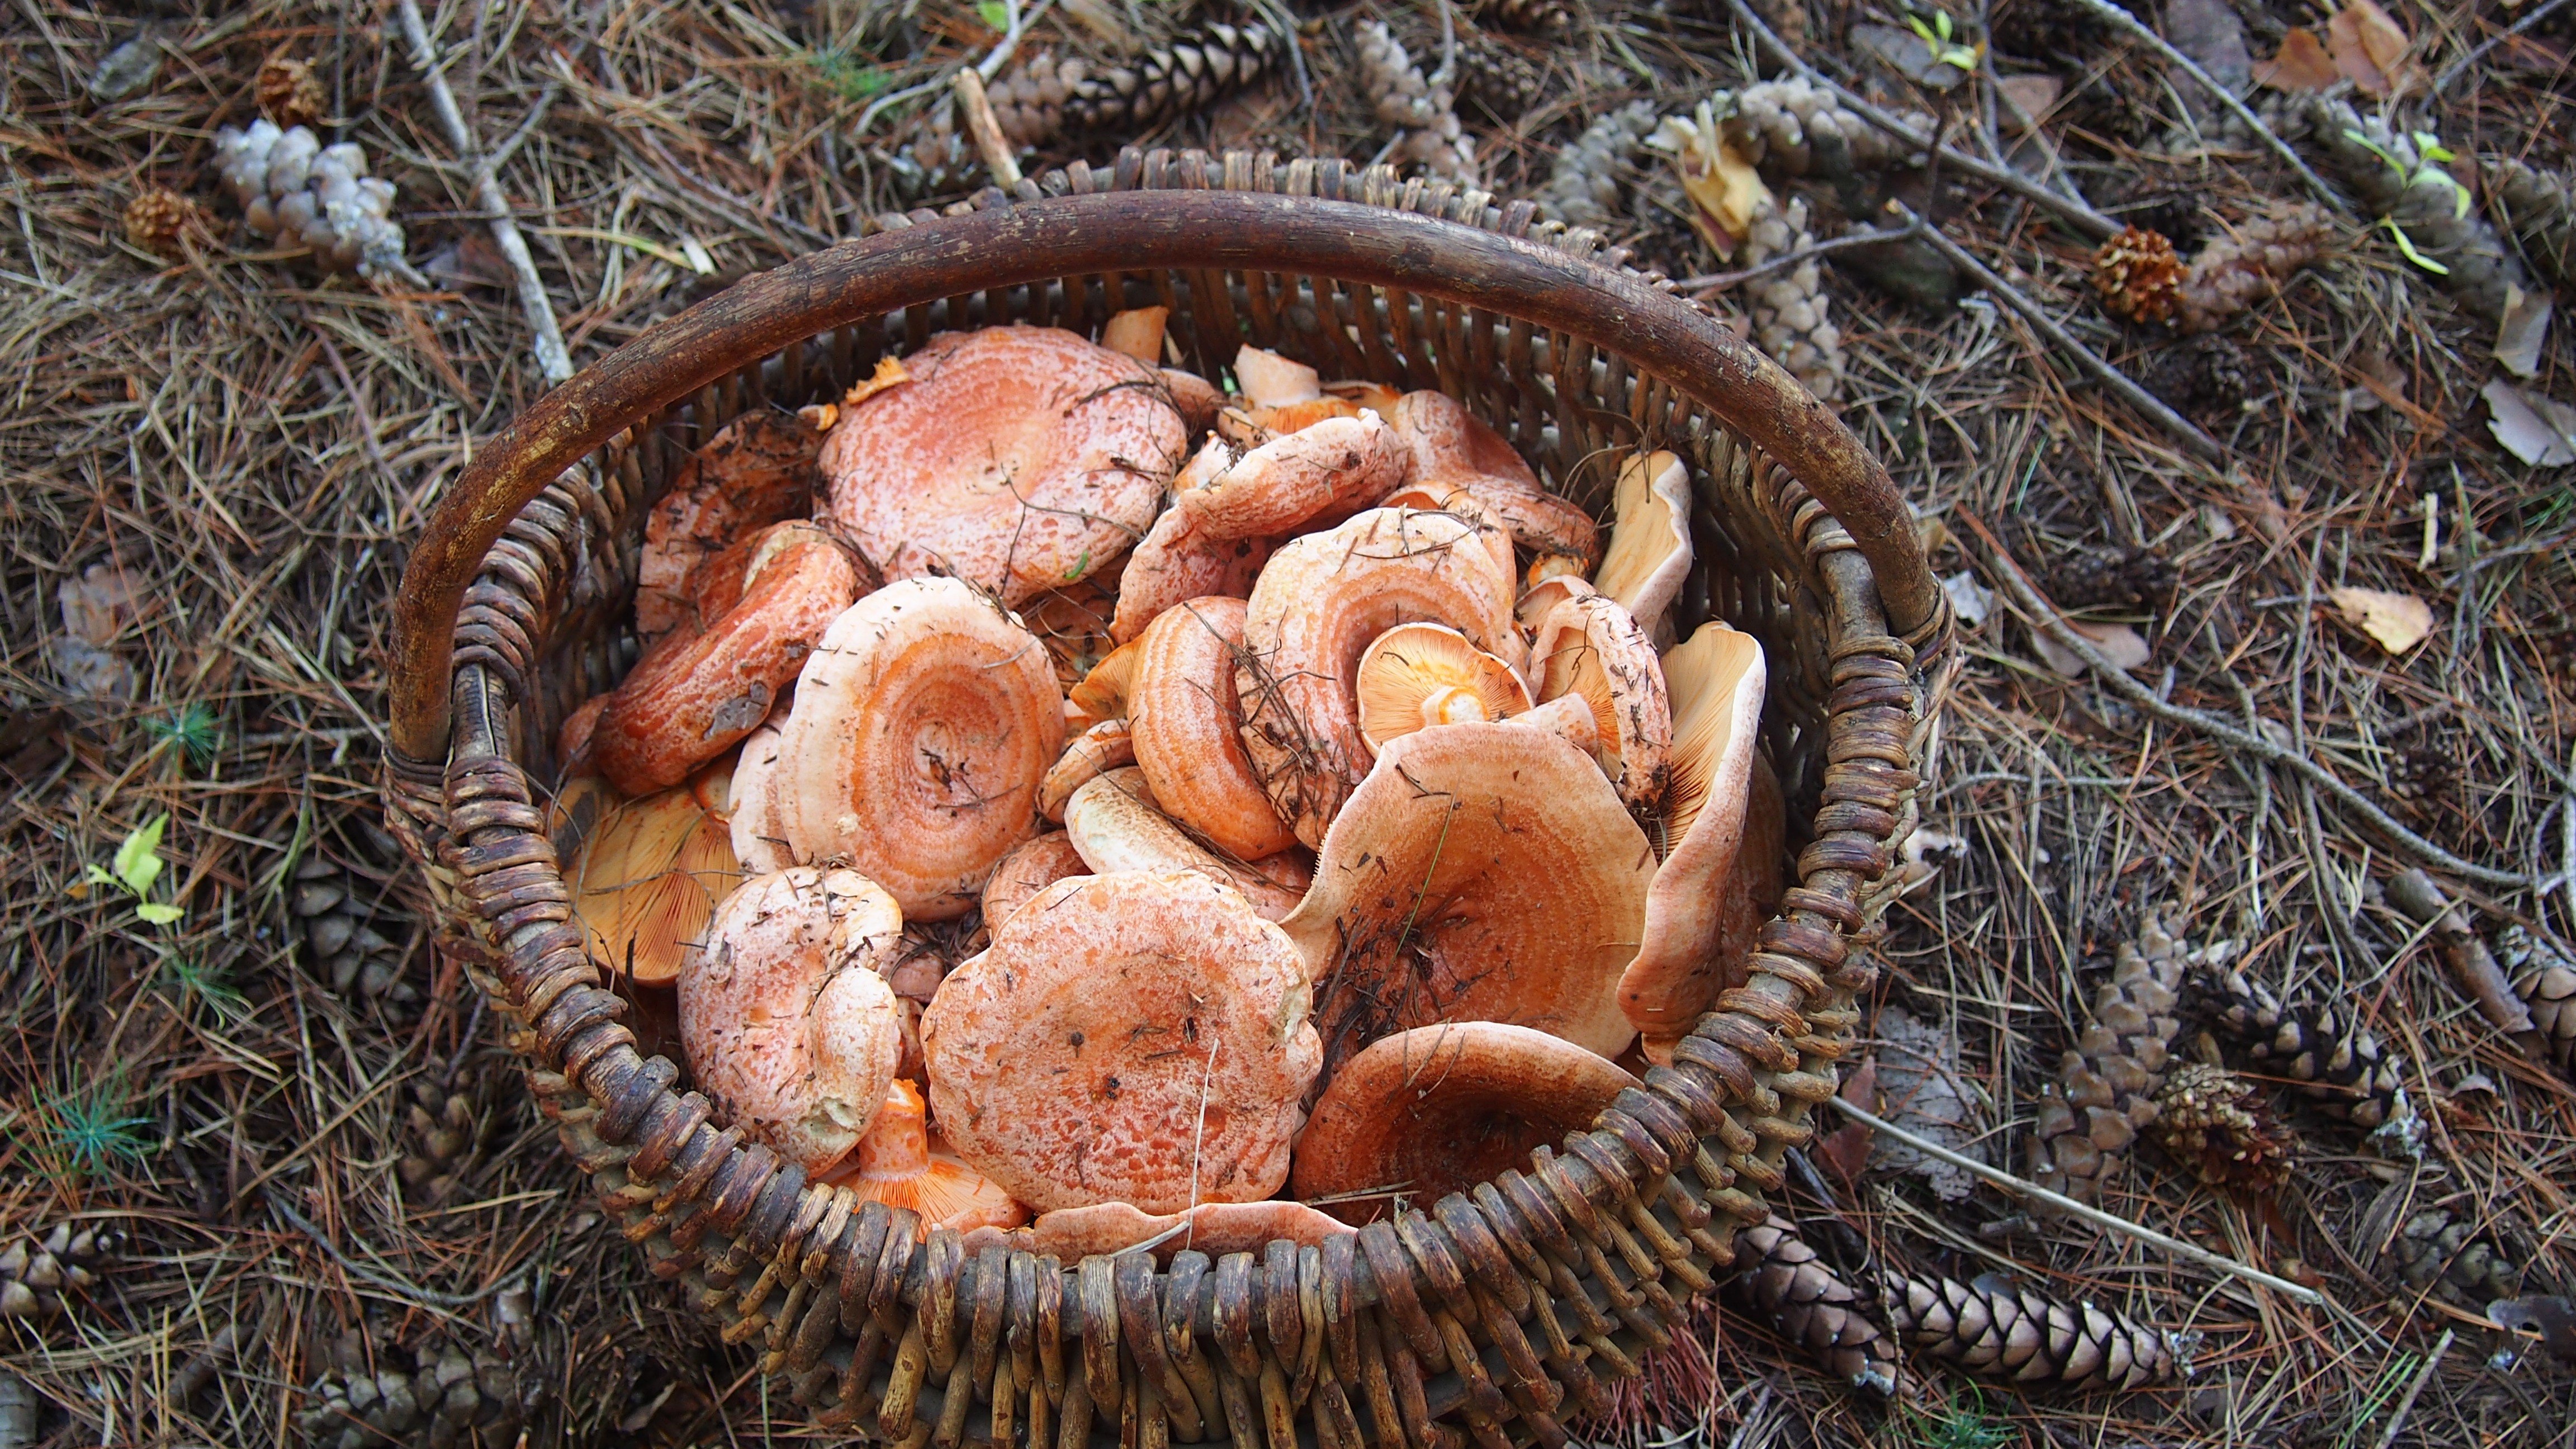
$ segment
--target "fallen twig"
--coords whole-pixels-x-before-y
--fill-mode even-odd
[[[2489,37],[2442,71],[2432,82],[2431,94],[2437,97],[2446,90],[2466,71],[2473,67],[2502,43],[2520,37],[2554,14],[2566,4],[2569,0],[2547,0],[2541,4],[2534,6],[2508,29]]]
[[[1892,232],[1854,233],[1772,257],[1754,266],[1736,271],[1700,275],[1678,280],[1673,284],[1676,289],[1692,289],[1694,300],[1707,301],[1723,290],[1826,254],[1860,247],[1891,244],[1909,239],[1922,227],[1919,221]]]
[[[1010,142],[1003,132],[987,94],[981,75],[973,67],[961,67],[954,76],[952,84],[969,133],[995,185],[1006,191],[1016,188],[1023,178]]]
[[[2547,1042],[2486,946],[2459,911],[2421,869],[2409,869],[2395,876],[2387,886],[2388,899],[2419,924],[2428,927],[2455,981],[2492,1026],[2515,1040],[2526,1056],[2536,1062],[2547,1062]]]

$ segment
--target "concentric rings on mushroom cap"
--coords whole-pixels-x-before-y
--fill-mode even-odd
[[[1013,605],[1082,578],[1127,550],[1153,524],[1166,485],[1188,454],[1183,424],[1154,368],[1062,330],[1015,325],[937,337],[904,360],[913,380],[874,395],[844,415],[825,442],[821,457],[831,515],[890,581],[943,573],[970,581]]]

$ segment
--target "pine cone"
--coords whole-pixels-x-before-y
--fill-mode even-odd
[[[2481,1309],[2490,1301],[2519,1295],[2523,1273],[2490,1236],[2444,1209],[2437,1208],[2414,1215],[2389,1247],[2404,1281],[2418,1292],[2437,1291],[2470,1307]]]
[[[1620,208],[1622,181],[1634,179],[1636,160],[1646,138],[1658,126],[1661,117],[1652,102],[1641,100],[1598,117],[1558,154],[1549,177],[1536,199],[1543,216],[1567,225],[1610,231]]]
[[[2535,288],[2516,257],[2473,206],[2462,215],[2458,200],[2465,194],[2441,167],[2426,165],[2411,136],[2375,114],[2363,116],[2344,100],[2319,95],[2310,102],[2311,138],[2328,172],[2345,184],[2368,215],[2387,216],[2404,229],[2414,250],[2449,269],[2435,280],[2458,301],[2491,321],[2501,317],[2510,286],[2531,294]]]
[[[243,130],[224,127],[216,135],[215,167],[252,230],[282,246],[304,246],[326,270],[355,270],[366,276],[406,273],[404,232],[390,217],[396,190],[389,181],[370,175],[364,149],[349,141],[327,146],[304,125],[283,129],[264,119]]]
[[[2303,204],[2277,216],[2247,220],[2230,235],[2222,233],[2203,245],[2178,285],[2179,325],[2184,332],[2201,333],[2215,329],[2279,287],[2293,273],[2313,260],[2332,236],[2333,220],[2321,208]]]
[[[464,1091],[444,1089],[424,1081],[414,1083],[414,1100],[404,1119],[404,1153],[397,1168],[409,1203],[415,1208],[444,1206],[456,1199],[464,1177],[472,1171],[487,1137],[487,1123],[474,1098]]]
[[[255,95],[260,112],[281,128],[316,125],[321,119],[328,101],[321,83],[308,62],[273,57],[262,65],[255,81]]]
[[[374,1005],[396,1020],[407,1018],[421,997],[406,973],[409,918],[392,896],[390,867],[380,875],[346,869],[316,852],[298,864],[288,899],[289,910],[303,925],[308,966],[337,994],[354,1002]]]
[[[1509,125],[1524,117],[1542,98],[1546,90],[1545,76],[1539,65],[1518,51],[1481,35],[1460,36],[1457,51],[1457,93],[1459,102],[1473,101],[1499,122]]]
[[[2059,1385],[2076,1389],[2131,1390],[2171,1381],[2187,1372],[2174,1336],[2088,1304],[2071,1307],[2031,1287],[1981,1277],[1972,1286],[1949,1279],[1890,1274],[1885,1288],[1897,1335],[1906,1346],[1971,1372],[2007,1378],[2023,1386]]]
[[[2458,762],[2452,753],[2433,743],[2416,743],[2396,752],[2387,763],[2387,791],[2408,815],[2422,822],[2439,815],[2441,806],[2455,797],[2458,781]]]
[[[1290,41],[1268,25],[1215,24],[1170,45],[1156,47],[1129,64],[1095,74],[1090,64],[1078,58],[1038,57],[988,92],[1004,134],[1020,146],[1038,146],[1062,132],[1108,132],[1132,139],[1176,117],[1198,111],[1255,82],[1283,59]]]
[[[2520,243],[2526,259],[2563,285],[2576,283],[2576,177],[2540,171],[2517,159],[2502,158],[2486,162],[2486,189],[2506,225]]]
[[[1745,289],[1755,344],[1799,379],[1819,400],[1830,403],[1839,398],[1845,371],[1838,330],[1827,317],[1830,303],[1818,261],[1812,257],[1754,279]],[[1807,230],[1808,208],[1805,199],[1792,197],[1783,209],[1775,200],[1765,203],[1748,232],[1741,259],[1753,267],[1770,258],[1813,250],[1815,239]]]
[[[2091,1023],[2061,1060],[2057,1080],[2043,1086],[2032,1143],[2032,1178],[2042,1186],[2087,1202],[2098,1194],[2100,1181],[2155,1112],[2153,1098],[2167,1071],[2170,1044],[2179,1026],[2173,1014],[2186,964],[2186,950],[2171,926],[2150,911],[2134,942],[2122,942],[2116,951],[2112,979],[2097,993]]]
[[[2205,978],[2205,988],[2214,994],[2213,1021],[2223,1034],[2244,1044],[2247,1068],[2259,1075],[2287,1078],[2331,1114],[2365,1128],[2406,1156],[2420,1155],[2423,1126],[2402,1083],[2401,1060],[2384,1058],[2376,1038],[2337,1006],[2284,1005],[2278,997],[2237,970]]]
[[[2295,1144],[2273,1115],[2254,1086],[2222,1067],[2187,1061],[2174,1069],[2156,1095],[2157,1114],[2146,1130],[2162,1149],[2186,1165],[2207,1185],[2274,1192],[2286,1185],[2296,1158]]]
[[[183,238],[203,238],[212,231],[205,208],[193,199],[163,186],[146,186],[133,196],[122,213],[126,240],[139,249],[174,259],[184,256]]]
[[[1475,179],[1472,145],[1455,116],[1453,96],[1446,86],[1433,87],[1404,46],[1381,21],[1365,20],[1357,25],[1357,86],[1378,120],[1399,130],[1392,159],[1419,163],[1433,178],[1469,185]]]
[[[2092,258],[2094,287],[2102,298],[2105,310],[2122,319],[2141,324],[2171,324],[2180,310],[2184,265],[2164,234],[2132,225],[2101,245]]]
[[[2251,359],[2244,346],[2217,332],[2189,336],[2153,355],[2145,365],[2140,380],[2156,395],[2186,412],[2202,415],[2236,411],[2246,403],[2252,383],[2250,372]]]
[[[2080,547],[2064,551],[2050,563],[2047,579],[2053,601],[2066,608],[2108,608],[2156,612],[2170,603],[2179,582],[2178,566],[2151,549],[2134,546]]]
[[[337,1368],[316,1380],[306,1391],[307,1405],[298,1417],[299,1426],[316,1449],[379,1449],[387,1443],[442,1449],[479,1442],[485,1445],[510,1445],[538,1395],[522,1390],[511,1364],[487,1350],[468,1351],[453,1343],[436,1339],[411,1353],[378,1336],[372,1371],[368,1365],[367,1338],[353,1333],[336,1345]]]
[[[1921,165],[1923,155],[1904,153],[1893,139],[1840,105],[1832,93],[1799,77],[1756,83],[1730,95],[1722,90],[1711,98],[1719,112],[1733,111],[1724,122],[1724,138],[1735,143],[1766,175],[1836,179],[1903,166]],[[1930,115],[1905,111],[1897,117],[1919,133],[1928,134],[1937,128]]]
[[[0,1256],[0,1317],[24,1319],[47,1318],[63,1311],[67,1294],[86,1291],[95,1281],[95,1273],[123,1246],[123,1235],[113,1230],[59,1223],[40,1241],[31,1237],[13,1243]]]
[[[2546,940],[2532,936],[2523,926],[2507,925],[2496,941],[2495,955],[2546,1040],[2550,1059],[2561,1073],[2576,1077],[2576,961]]]
[[[1491,0],[1477,12],[1479,19],[1489,20],[1505,29],[1521,32],[1554,33],[1564,31],[1571,22],[1571,11],[1561,0]]]
[[[1876,1321],[1881,1308],[1874,1293],[1847,1281],[1803,1238],[1795,1224],[1776,1215],[1737,1234],[1735,1268],[1728,1290],[1742,1305],[1781,1336],[1802,1346],[1841,1382],[1883,1395],[1896,1394],[1902,1368],[1893,1344]]]

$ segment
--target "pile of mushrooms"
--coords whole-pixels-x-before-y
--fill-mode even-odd
[[[945,1226],[1061,1253],[1318,1238],[1473,1185],[1588,1122],[1742,979],[1782,885],[1782,796],[1757,750],[1765,661],[1754,639],[1713,622],[1678,640],[1672,611],[1692,562],[1689,470],[1670,452],[1625,457],[1605,534],[1456,398],[1343,382],[1249,345],[1232,361],[1232,392],[1166,365],[1160,308],[1115,317],[1097,343],[1068,331],[1011,325],[937,337],[830,406],[739,420],[703,448],[647,522],[636,617],[647,648],[625,681],[566,720],[555,834],[593,955],[643,1016],[669,1015],[692,1082],[741,1130],[822,1181]]]

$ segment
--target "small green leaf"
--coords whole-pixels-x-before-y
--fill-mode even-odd
[[[140,902],[136,907],[137,916],[148,923],[156,925],[166,925],[174,923],[184,915],[184,908],[172,903]]]
[[[2422,269],[2434,275],[2449,275],[2450,269],[2447,265],[2426,256],[2417,249],[2411,238],[2393,218],[2384,218],[2382,223],[2392,235],[2400,251],[2408,260]]]
[[[979,16],[988,27],[994,31],[1007,33],[1009,26],[1009,7],[1001,0],[980,0],[977,9]]]
[[[113,858],[113,869],[117,878],[137,895],[146,893],[163,868],[157,852],[167,826],[168,814],[164,812],[129,834],[120,845]]]
[[[1936,12],[1936,30],[1940,40],[1945,43],[1950,40],[1954,32],[1953,21],[1944,9]]]
[[[85,867],[85,881],[89,883],[99,883],[115,885],[123,884],[118,878],[93,863]]]
[[[1935,34],[1932,28],[1919,17],[1909,13],[1905,18],[1908,25],[1928,45],[1935,44]]]

